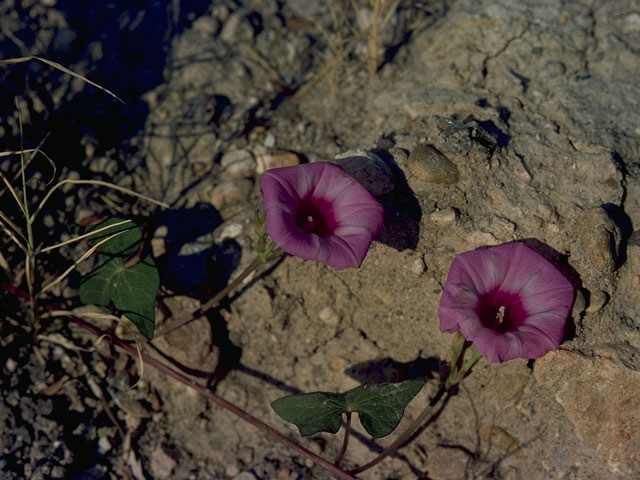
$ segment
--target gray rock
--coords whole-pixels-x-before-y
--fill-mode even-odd
[[[362,149],[358,149],[339,154],[335,156],[336,163],[342,166],[344,170],[356,179],[373,195],[383,195],[391,192],[394,188],[393,173],[388,165],[377,155],[370,151]]]
[[[450,161],[447,157],[431,145],[419,144],[411,151],[408,161],[408,169],[412,175],[421,180],[431,183],[449,185],[456,184],[459,180],[459,174],[458,169],[454,163]]]

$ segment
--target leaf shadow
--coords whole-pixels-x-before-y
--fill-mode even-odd
[[[239,265],[242,252],[241,246],[234,240],[227,238],[218,242],[214,241],[214,230],[224,222],[217,210],[209,204],[199,203],[193,207],[162,211],[155,217],[153,228],[157,233],[160,226],[167,231],[163,237],[165,253],[156,258],[161,278],[162,285],[176,294],[181,294],[200,299],[208,298],[226,286],[232,274]]]

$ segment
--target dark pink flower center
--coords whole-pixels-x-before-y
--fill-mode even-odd
[[[332,203],[326,199],[320,198],[309,198],[301,200],[297,208],[295,219],[296,225],[306,233],[310,233],[315,234],[321,237],[325,237],[331,235],[334,231],[337,224],[334,213]]]
[[[505,333],[511,331],[524,324],[528,315],[523,306],[519,295],[513,293],[505,292],[496,287],[487,293],[483,294],[480,298],[476,307],[476,312],[484,326],[499,333]]]

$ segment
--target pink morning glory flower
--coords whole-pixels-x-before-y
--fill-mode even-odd
[[[375,198],[359,183],[336,164],[320,162],[268,170],[264,174],[261,182],[266,218],[266,231],[276,245],[288,253],[305,259],[318,261],[338,269],[360,266],[372,241],[381,229],[383,222],[383,208]]]
[[[549,351],[557,349],[563,338],[567,319],[574,300],[574,288],[567,278],[541,255],[523,243],[517,242],[466,252],[456,256],[451,265],[439,306],[440,331],[452,333],[459,330],[468,341],[473,342],[480,353],[490,362],[501,362],[516,358],[531,359],[541,357]]]

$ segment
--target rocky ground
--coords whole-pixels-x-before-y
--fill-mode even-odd
[[[253,221],[261,174],[271,167],[331,159],[351,151],[343,163],[384,203],[386,224],[360,269],[343,271],[289,257],[245,283],[222,310],[154,342],[153,355],[168,355],[223,397],[298,439],[297,432],[271,412],[270,401],[294,391],[346,390],[361,382],[423,377],[431,380],[406,411],[414,417],[435,390],[438,362],[447,358],[451,337],[438,331],[437,305],[453,255],[484,245],[525,240],[555,262],[580,289],[562,349],[537,360],[478,365],[435,423],[398,455],[361,476],[370,479],[583,479],[634,478],[640,470],[640,281],[640,211],[640,8],[635,1],[454,0],[410,2],[356,2],[288,0],[81,3],[67,0],[0,1],[0,51],[3,59],[36,55],[60,63],[116,93],[126,105],[79,80],[37,61],[1,66],[0,119],[1,152],[20,149],[20,134],[15,97],[23,119],[25,148],[41,147],[56,165],[55,179],[80,178],[110,181],[171,204],[167,211],[106,189],[67,185],[53,196],[34,233],[45,245],[69,238],[71,225],[93,214],[131,216],[149,223],[153,253],[162,269],[162,288],[156,316],[159,325],[179,312],[193,311],[253,259],[255,248]],[[89,335],[59,318],[45,321],[35,354],[25,305],[4,292],[0,296],[0,478],[234,478],[238,480],[328,478],[325,472],[179,384]],[[81,256],[87,244],[39,257],[39,277],[53,278]],[[24,258],[3,236],[4,279],[24,288]],[[77,307],[78,278],[92,267],[83,263],[46,301]],[[379,450],[359,427],[345,460],[346,467],[364,463]],[[338,453],[340,440],[329,435],[313,435],[300,443],[330,459]],[[40,200],[52,173],[48,161],[38,158],[27,173],[42,177],[29,190],[33,203]],[[0,199],[3,212],[20,222],[7,192]],[[2,172],[16,172],[17,157],[0,157]]]

